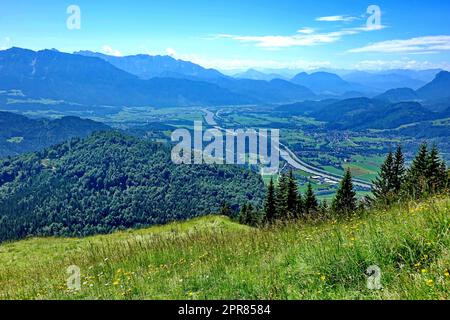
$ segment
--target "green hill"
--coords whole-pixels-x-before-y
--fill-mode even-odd
[[[265,190],[261,176],[244,167],[224,165],[220,166],[174,165],[171,160],[171,147],[138,139],[113,132],[94,133],[84,140],[75,139],[47,149],[43,151],[0,161],[0,241],[11,239],[19,239],[31,235],[72,236],[83,236],[176,221],[218,212],[225,202],[236,211],[242,203],[250,202],[256,205],[261,205]]]
[[[382,212],[373,212],[361,218],[319,223],[292,223],[264,229],[253,229],[230,222],[228,218],[211,216],[165,226],[80,239],[38,238],[0,245],[0,297],[12,299],[450,299],[449,267],[450,263],[450,198],[435,198],[424,203],[414,203]],[[81,291],[69,291],[66,286],[67,266],[77,265],[81,272]],[[366,268],[375,265],[381,269],[381,290],[371,290],[367,288]]]
[[[70,116],[59,119],[52,120],[46,119],[33,119],[14,113],[0,111],[0,158],[22,154],[28,152],[37,151],[58,143],[74,138],[83,138],[94,132],[106,131],[110,131],[111,128],[101,123],[86,119]]]

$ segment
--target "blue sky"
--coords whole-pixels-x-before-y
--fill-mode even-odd
[[[178,58],[221,69],[278,68],[312,69],[323,67],[331,68],[362,69],[413,68],[420,69],[439,67],[450,70],[450,26],[448,15],[450,11],[450,1],[419,1],[415,0],[401,1],[322,0],[318,1],[284,0],[273,1],[263,0],[189,0],[157,0],[137,1],[71,0],[10,1],[0,0],[0,49],[16,46],[33,49],[54,48],[66,52],[89,50],[117,55],[125,55],[141,53],[156,54],[169,54]],[[78,5],[81,11],[81,29],[69,30],[66,25],[68,5]],[[381,10],[381,24],[367,26],[367,7],[376,4]]]

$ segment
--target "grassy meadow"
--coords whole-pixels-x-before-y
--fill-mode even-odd
[[[364,216],[340,221],[316,222],[292,222],[258,230],[236,224],[225,217],[211,216],[164,226],[79,239],[55,238],[36,238],[0,245],[0,299],[450,299],[450,198],[435,198],[423,203],[415,203],[385,211],[373,212]],[[75,264],[81,269],[81,291],[67,289],[67,268]],[[380,290],[367,289],[367,268],[374,265],[381,269]]]

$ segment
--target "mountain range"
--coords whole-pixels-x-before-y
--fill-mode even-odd
[[[207,69],[188,61],[179,60],[169,56],[163,56],[159,55],[153,56],[143,54],[121,57],[111,56],[100,53],[89,51],[79,51],[74,53],[75,54],[91,57],[96,57],[108,62],[114,66],[129,73],[137,76],[142,79],[147,80],[153,78],[176,78],[200,80],[208,80],[227,77],[215,69]]]
[[[156,107],[265,104],[283,104],[309,100],[319,100],[331,98],[345,99],[364,97],[374,97],[394,103],[407,101],[444,102],[442,109],[446,108],[445,102],[450,96],[447,92],[450,84],[449,72],[434,70],[417,71],[395,70],[390,73],[371,74],[363,72],[354,72],[341,77],[336,74],[328,72],[300,73],[290,80],[275,78],[273,74],[267,76],[266,80],[259,80],[244,78],[235,78],[225,75],[214,69],[207,69],[193,63],[164,56],[139,55],[122,57],[115,57],[87,51],[80,51],[74,54],[63,53],[55,50],[34,51],[17,48],[0,51],[0,103],[7,105],[10,101],[1,94],[6,91],[19,92],[17,100],[22,103],[32,100],[50,99],[61,104],[66,103],[99,108],[106,106],[152,106]],[[265,77],[262,73],[250,69],[246,75],[255,78]],[[391,87],[386,91],[377,92],[381,87],[372,85],[377,82],[383,83],[383,87]],[[433,79],[427,84],[424,79]]]
[[[285,80],[288,78],[280,74],[274,73],[266,73],[253,69],[248,69],[247,71],[236,74],[232,77],[240,79],[260,80],[269,81],[275,79],[281,79]]]
[[[162,106],[206,104],[215,104],[222,105],[227,104],[252,103],[252,99],[230,92],[211,83],[183,79],[165,78],[154,78],[146,81],[117,68],[102,59],[58,52],[51,50],[35,51],[13,48],[0,52],[0,89],[7,90],[20,90],[26,97],[37,98],[47,98],[68,101],[87,105],[138,106],[152,105]]]
[[[69,54],[51,50],[34,51],[17,48],[13,48],[0,52],[0,90],[18,90],[28,98],[32,98],[60,100],[88,105],[137,106],[155,106],[159,107],[172,106],[217,105],[228,105],[289,102],[311,98],[315,95],[308,89],[283,80],[266,81],[240,80],[224,76],[211,79],[207,82],[200,79],[189,79],[181,77],[152,78],[147,80],[141,79],[138,75],[129,73],[112,65],[104,59],[77,54]]]
[[[326,72],[317,72],[309,74],[304,72],[298,74],[290,81],[294,83],[309,88],[317,94],[325,94],[338,96],[352,91],[363,91],[367,92],[371,90],[360,85],[351,83],[344,80],[339,76],[335,74]],[[362,93],[359,95],[363,95]]]

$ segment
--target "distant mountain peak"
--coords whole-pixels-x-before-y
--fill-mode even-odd
[[[167,55],[157,55],[139,54],[120,57],[112,56],[101,53],[89,51],[78,51],[73,54],[96,57],[106,61],[118,68],[146,80],[159,77],[181,78],[195,80],[207,80],[219,78],[225,78],[226,76],[214,69],[208,69],[194,63],[187,61],[179,60]]]
[[[391,89],[382,94],[377,96],[376,99],[387,101],[392,103],[396,103],[419,100],[419,96],[417,94],[413,89],[409,88],[398,88],[396,89]]]
[[[312,90],[317,94],[327,94],[340,95],[350,91],[359,91],[360,88],[349,83],[336,74],[322,71],[318,71],[310,74],[303,72],[299,73],[293,78],[291,80],[293,83],[304,86]]]
[[[450,98],[450,72],[446,71],[440,71],[432,81],[421,88],[417,90],[417,94],[423,99],[428,100],[437,100],[446,99]]]

